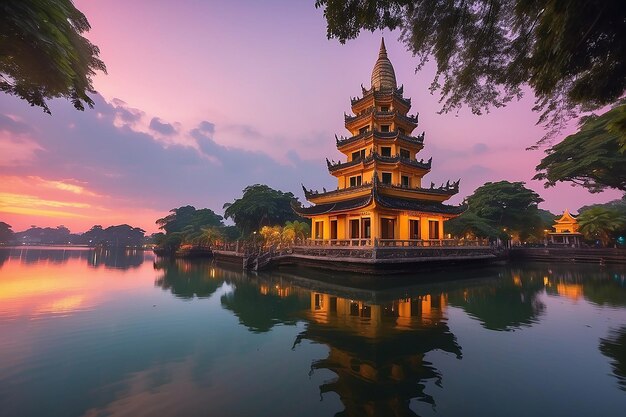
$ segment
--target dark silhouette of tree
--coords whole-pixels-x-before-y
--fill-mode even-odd
[[[106,67],[99,57],[99,49],[81,34],[91,29],[88,20],[73,4],[71,0],[5,0],[0,3],[0,91],[19,97],[33,106],[41,107],[47,114],[51,112],[45,100],[60,97],[70,100],[76,109],[84,111],[85,104],[92,108],[94,103],[87,93],[93,93],[92,78],[96,71],[106,72]]]
[[[580,131],[567,137],[561,142],[553,146],[546,151],[547,155],[535,169],[539,172],[533,179],[546,180],[545,187],[555,186],[557,182],[572,182],[582,186],[593,192],[600,192],[608,188],[612,188],[626,191],[626,104],[617,107],[599,116],[593,115],[583,119]]]
[[[0,243],[4,243],[4,244],[13,242],[15,239],[15,235],[10,225],[4,222],[0,222]]]
[[[225,203],[223,207],[225,209],[224,216],[225,219],[231,218],[244,236],[250,235],[253,231],[257,231],[264,226],[283,225],[285,222],[294,220],[305,221],[296,214],[291,207],[291,201],[297,200],[291,192],[284,193],[279,190],[275,190],[266,185],[257,184],[246,187],[243,191],[243,196],[231,203]]]
[[[81,238],[82,243],[93,245],[118,246],[140,246],[143,244],[145,232],[143,229],[133,227],[126,224],[123,225],[111,226],[104,229],[101,225],[96,225],[82,235]]]
[[[316,0],[316,8],[323,8],[327,24],[327,36],[343,43],[358,36],[361,30],[401,29],[401,39],[418,60],[418,70],[430,59],[436,60],[437,74],[430,88],[441,92],[444,112],[455,109],[465,103],[478,115],[491,107],[499,107],[522,95],[522,86],[529,85],[537,98],[535,109],[543,112],[540,121],[546,122],[551,115],[550,126],[572,111],[599,109],[620,99],[626,90],[626,46],[623,40],[626,35],[626,8],[621,0],[576,0],[572,1],[546,0],[533,1],[515,0],[488,1],[484,0],[455,1],[441,0],[383,0],[371,1],[349,0]]]

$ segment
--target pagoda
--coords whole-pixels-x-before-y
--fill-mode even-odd
[[[578,231],[579,227],[578,223],[575,217],[566,209],[561,217],[555,220],[553,227],[555,231],[550,233],[550,243],[554,245],[562,245],[579,247],[581,242],[582,234]]]
[[[352,115],[345,115],[345,127],[350,133],[349,137],[335,137],[337,149],[347,157],[345,161],[326,160],[330,174],[337,178],[338,186],[336,190],[319,192],[303,188],[305,197],[314,206],[293,208],[298,214],[312,220],[312,240],[351,241],[361,245],[371,245],[378,240],[437,240],[443,238],[443,222],[462,213],[465,208],[461,206],[449,206],[442,203],[458,192],[459,182],[448,182],[437,187],[431,181],[430,186],[424,186],[423,178],[431,169],[432,159],[417,159],[417,154],[423,149],[424,133],[414,136],[413,132],[418,127],[418,115],[408,115],[412,100],[403,96],[403,86],[397,87],[394,69],[388,57],[383,38],[380,48],[379,55],[372,72],[370,90],[362,87],[362,97],[351,99]]]

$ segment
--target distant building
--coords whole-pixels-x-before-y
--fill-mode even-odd
[[[362,88],[362,97],[351,99],[351,108],[354,115],[345,115],[345,126],[351,136],[336,138],[337,149],[347,157],[345,162],[327,161],[329,173],[337,178],[338,185],[336,190],[317,192],[303,187],[306,199],[315,205],[308,207],[293,207],[297,213],[312,220],[312,239],[323,241],[343,240],[362,245],[373,245],[374,239],[403,240],[443,240],[443,222],[464,212],[464,207],[441,204],[458,192],[459,181],[446,183],[438,186],[431,182],[429,186],[422,183],[423,176],[431,171],[431,160],[416,159],[416,155],[423,147],[424,134],[414,136],[413,132],[418,125],[418,115],[409,115],[411,99],[403,97],[403,86],[397,87],[394,69],[388,58],[383,39],[379,55],[372,72],[370,89]]]
[[[549,243],[555,245],[559,245],[579,247],[582,239],[582,235],[579,231],[579,226],[575,217],[566,209],[561,217],[555,221],[553,227],[556,231],[549,233]]]

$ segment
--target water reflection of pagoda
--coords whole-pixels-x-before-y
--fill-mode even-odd
[[[312,291],[307,329],[299,335],[296,344],[303,338],[329,346],[329,357],[313,362],[312,369],[327,369],[338,375],[333,380],[325,382],[320,388],[321,393],[334,392],[338,394],[345,408],[338,416],[369,416],[377,415],[410,416],[415,414],[409,407],[410,400],[415,398],[434,405],[434,399],[424,391],[423,381],[432,380],[437,384],[441,384],[441,376],[435,367],[424,358],[427,353],[437,349],[452,353],[461,358],[461,350],[445,322],[444,313],[447,298],[443,294],[412,297],[383,304],[371,304]]]
[[[370,89],[363,89],[361,98],[352,99],[352,110],[354,116],[345,116],[345,126],[351,137],[336,139],[337,149],[346,156],[347,162],[327,161],[329,173],[337,178],[338,186],[336,190],[320,192],[304,189],[306,199],[316,205],[307,208],[293,207],[299,214],[312,220],[312,239],[363,239],[362,244],[372,244],[371,239],[443,239],[443,221],[457,216],[463,211],[462,207],[449,206],[442,203],[458,192],[458,181],[437,187],[432,182],[429,187],[423,187],[422,178],[431,170],[431,160],[419,160],[415,157],[423,147],[424,134],[412,136],[418,124],[418,116],[410,116],[411,101],[403,96],[403,87],[397,87],[394,69],[388,58],[383,40],[380,49],[379,56],[372,73]]]

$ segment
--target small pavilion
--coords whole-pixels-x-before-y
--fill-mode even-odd
[[[553,227],[555,231],[549,233],[549,243],[552,245],[556,245],[580,247],[582,238],[582,234],[578,231],[579,227],[578,223],[575,217],[566,209],[561,217],[555,221]]]

